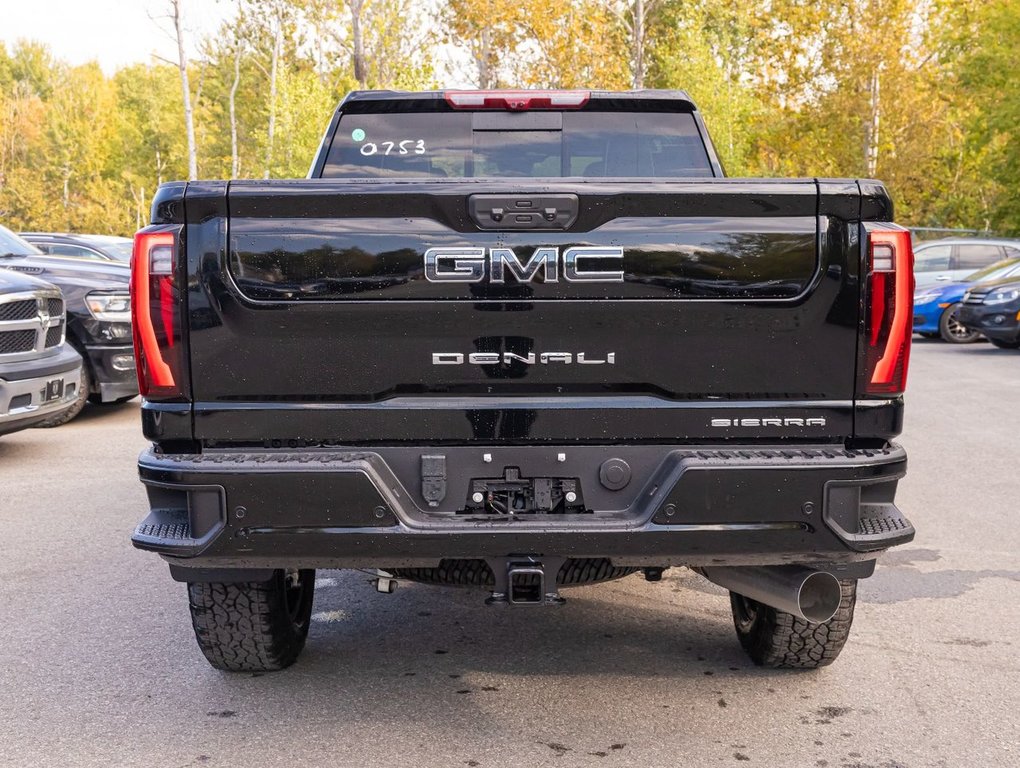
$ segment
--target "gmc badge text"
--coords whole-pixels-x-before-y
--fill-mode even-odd
[[[729,590],[738,639],[756,664],[815,668],[835,660],[848,637],[859,579],[871,575],[880,552],[913,539],[915,530],[893,502],[907,456],[893,441],[901,430],[911,324],[912,254],[909,232],[893,223],[892,203],[882,183],[864,179],[726,179],[697,110],[683,92],[360,92],[351,93],[334,113],[307,180],[165,183],[154,197],[151,224],[136,235],[132,296],[144,433],[153,445],[138,459],[151,510],[134,532],[134,545],[164,556],[173,578],[187,583],[197,643],[216,668],[240,671],[278,670],[294,662],[306,641],[317,568],[374,569],[379,590],[388,593],[398,580],[475,586],[496,606],[557,606],[566,588],[636,574],[656,582],[669,567],[687,567]]]

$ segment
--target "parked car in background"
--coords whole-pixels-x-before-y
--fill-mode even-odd
[[[46,425],[53,426],[68,421],[79,413],[87,401],[99,404],[119,403],[135,397],[138,393],[131,333],[129,286],[130,269],[128,264],[110,260],[81,259],[42,253],[35,246],[0,226],[0,266],[37,276],[58,286],[63,293],[67,312],[67,341],[85,360],[76,405],[62,416],[63,421],[53,420]]]
[[[63,300],[58,288],[35,278],[0,268],[0,435],[35,426],[45,425],[49,420],[61,418],[77,401],[82,369],[82,358],[65,340],[66,321]],[[0,231],[0,254],[5,253],[8,246]]]
[[[967,328],[978,332],[987,337],[991,343],[998,347],[1006,349],[1020,349],[1020,277],[1012,276],[1004,279],[981,283],[973,287],[965,293],[958,320]]]
[[[916,286],[921,287],[940,282],[962,281],[973,272],[1008,258],[1020,258],[1020,241],[1004,239],[968,238],[949,238],[917,244],[914,249],[915,257],[914,273]]]
[[[106,235],[24,232],[18,235],[31,243],[45,254],[72,258],[129,263],[134,242],[129,238]]]
[[[966,327],[960,322],[958,317],[963,297],[967,290],[978,284],[1020,274],[1020,257],[1001,261],[967,276],[963,281],[946,283],[939,282],[915,289],[913,325],[914,332],[928,338],[941,338],[950,343],[968,343],[977,340],[981,334],[977,331]]]

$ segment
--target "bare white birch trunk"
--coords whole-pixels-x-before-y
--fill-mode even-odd
[[[270,75],[269,115],[266,159],[264,173],[265,180],[270,178],[274,147],[274,140],[276,117],[277,85],[279,58],[281,53],[283,38],[283,20],[279,15],[276,20],[276,28],[271,62]]]
[[[236,94],[239,86],[240,78],[241,42],[239,36],[235,41],[234,72],[234,77],[229,96],[229,113],[231,129],[231,178],[237,178],[239,174],[239,162],[236,113]]]
[[[178,61],[181,80],[183,101],[185,116],[188,151],[188,166],[189,180],[197,180],[197,153],[194,126],[194,121],[187,67],[187,60],[184,43],[181,8],[181,0],[170,0],[178,51]]]

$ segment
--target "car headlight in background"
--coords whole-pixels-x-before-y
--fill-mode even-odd
[[[925,304],[937,300],[941,295],[942,291],[932,291],[919,292],[914,295],[914,305]]]
[[[1020,288],[1009,288],[994,291],[984,298],[984,304],[989,305],[1003,304],[1020,298]]]
[[[131,319],[129,292],[119,292],[117,293],[90,293],[85,298],[85,302],[89,311],[95,319],[103,322],[124,323],[130,323]]]
[[[113,369],[121,372],[135,369],[135,360],[133,354],[118,354],[111,357],[111,365]]]

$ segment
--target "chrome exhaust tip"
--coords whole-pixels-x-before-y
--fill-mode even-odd
[[[778,566],[746,567],[736,566],[732,567],[705,567],[700,570],[706,578],[725,589],[795,616],[810,623],[824,623],[834,617],[841,603],[842,592],[839,580],[830,573],[797,566]]]

